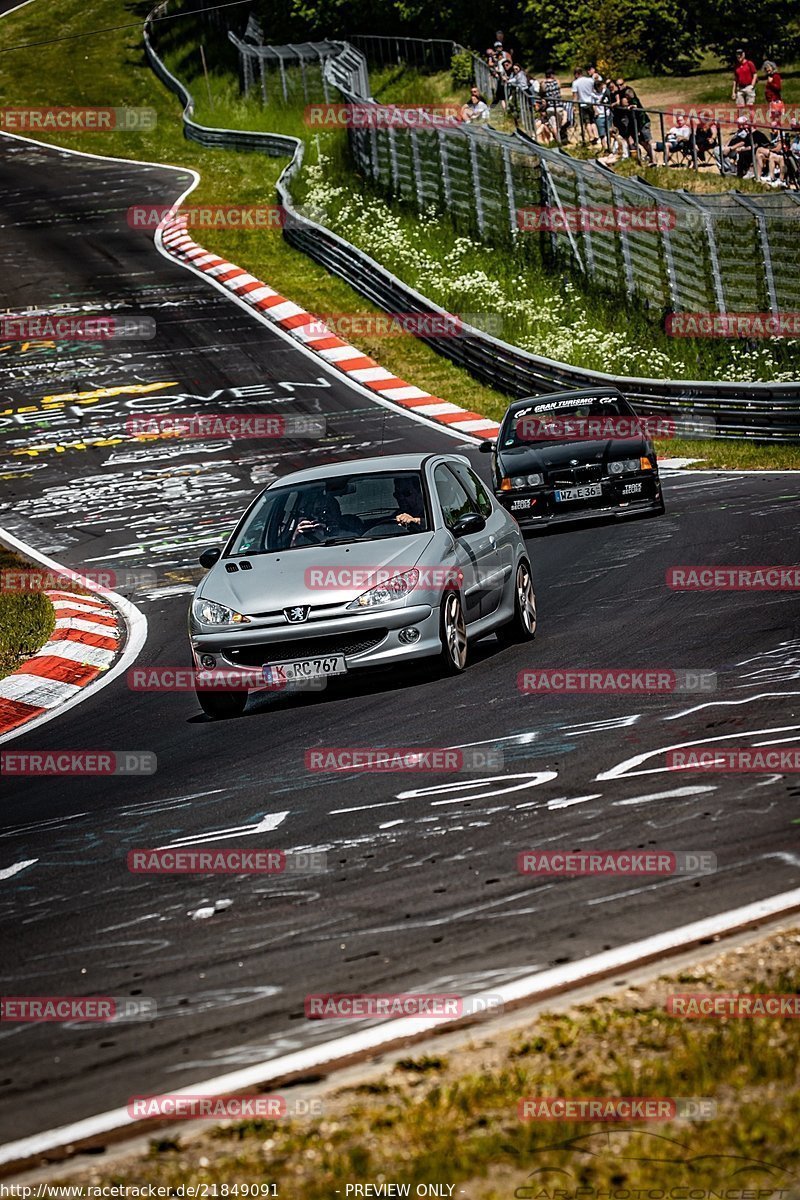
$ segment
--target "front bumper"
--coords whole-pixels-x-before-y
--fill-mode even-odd
[[[618,519],[663,512],[663,500],[660,479],[656,473],[647,472],[634,476],[606,478],[599,481],[602,491],[600,496],[573,501],[560,502],[555,499],[555,488],[551,486],[503,493],[495,488],[495,496],[504,509],[516,520],[521,529],[528,530],[549,526],[605,519]],[[625,493],[623,487],[641,484],[641,492]]]
[[[194,628],[191,632],[192,651],[197,668],[212,669],[201,663],[201,656],[211,656],[219,669],[238,668],[249,672],[258,671],[267,663],[343,655],[348,671],[371,667],[378,667],[438,654],[441,648],[439,633],[439,610],[428,603],[310,622],[301,625],[263,626],[253,624],[211,631]],[[400,640],[400,633],[412,626],[419,630],[418,640],[407,644]]]

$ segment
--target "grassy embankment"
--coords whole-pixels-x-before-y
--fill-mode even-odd
[[[0,678],[6,676],[37,651],[48,639],[54,627],[55,611],[48,597],[38,590],[16,590],[17,572],[24,572],[31,569],[31,564],[12,552],[0,546],[0,577],[9,571],[15,581],[13,589],[4,583],[0,589]]]
[[[730,1200],[795,1200],[800,1194],[800,1061],[797,1020],[782,1018],[685,1020],[665,1011],[671,992],[797,993],[800,929],[788,929],[699,965],[562,1011],[535,1016],[512,1032],[479,1031],[452,1051],[435,1042],[388,1065],[370,1069],[361,1083],[337,1089],[334,1082],[323,1093],[321,1117],[232,1124],[186,1138],[179,1132],[152,1140],[150,1151],[114,1164],[84,1166],[70,1183],[180,1185],[204,1185],[211,1196],[237,1184],[274,1182],[279,1196],[318,1200],[347,1196],[347,1186],[388,1182],[412,1186],[434,1183],[453,1186],[452,1195],[478,1200],[574,1200],[578,1188],[580,1200],[641,1197],[726,1197]],[[712,1120],[609,1124],[519,1120],[517,1104],[524,1097],[638,1097],[706,1098],[717,1104]],[[317,1096],[299,1084],[286,1098]]]

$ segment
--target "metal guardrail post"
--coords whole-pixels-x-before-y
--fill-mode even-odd
[[[768,298],[772,315],[778,315],[779,307],[772,263],[771,249],[765,215],[762,209],[755,205],[750,198],[735,191],[731,193],[735,201],[752,213],[757,225],[762,251],[763,264]]]

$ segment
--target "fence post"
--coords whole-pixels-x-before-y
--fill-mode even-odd
[[[440,164],[441,168],[442,188],[444,203],[448,213],[451,209],[452,205],[452,195],[446,147],[447,146],[446,135],[442,129],[437,130]]]
[[[541,169],[546,185],[546,198],[551,208],[553,199],[561,214],[566,232],[573,250],[574,256],[582,271],[586,272],[583,259],[568,220],[551,172],[546,160],[542,157],[540,161]],[[551,240],[555,246],[558,234],[554,230],[551,234]]]
[[[239,52],[241,56],[244,92],[246,98],[249,94],[252,84],[252,62],[249,52],[240,45]]]
[[[589,220],[584,223],[583,231],[583,244],[585,253],[587,274],[594,274],[594,255]],[[583,172],[578,170],[576,174],[578,197],[581,211],[586,212],[587,208],[586,183]]]
[[[391,187],[393,195],[399,195],[399,173],[396,148],[395,129],[391,124],[388,129]]]
[[[378,145],[378,134],[374,123],[369,131],[371,151],[371,159],[370,164],[372,176],[375,181],[380,182],[380,171]]]
[[[281,79],[282,90],[284,101],[288,103],[288,96],[287,83],[282,55],[278,53],[279,66]]]
[[[515,192],[511,161],[511,152],[508,146],[504,145],[502,151],[504,170],[504,175],[508,201],[510,225],[512,236],[516,233],[519,227],[516,209]]]
[[[262,97],[262,106],[267,106],[268,100],[266,84],[265,65],[264,57],[260,54],[258,57],[260,77],[260,85]]]
[[[628,292],[631,296],[635,291],[630,247],[627,228],[619,227],[619,238],[624,266],[626,287]],[[612,173],[611,187],[615,210],[619,208],[620,187]]]
[[[409,130],[409,135],[411,143],[412,161],[417,203],[418,208],[421,212],[425,208],[421,163],[418,139],[418,130],[412,126]]]
[[[763,209],[754,204],[751,199],[734,191],[732,194],[735,200],[753,214],[757,225],[762,252],[762,258],[765,275],[768,298],[772,315],[778,315],[779,309],[767,225]],[[754,174],[755,172],[755,156],[754,158]]]
[[[465,135],[468,137],[472,179],[478,229],[482,237],[485,230],[485,222],[479,172],[479,163],[477,151],[477,142],[475,136]]]
[[[711,213],[695,197],[681,189],[680,194],[684,202],[690,206],[697,209],[701,214],[706,234],[709,251],[709,257],[717,311],[722,314],[726,314],[726,307],[724,291]]]

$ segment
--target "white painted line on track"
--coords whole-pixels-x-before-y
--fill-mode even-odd
[[[800,888],[713,916],[571,963],[522,977],[509,984],[493,985],[492,990],[506,1008],[538,1001],[688,949],[716,936],[722,936],[800,909]],[[169,1094],[221,1096],[245,1092],[249,1088],[266,1085],[303,1073],[331,1070],[340,1062],[386,1050],[391,1045],[419,1039],[434,1030],[458,1026],[458,1018],[405,1018],[383,1023],[328,1042],[199,1082]],[[141,1123],[135,1122],[123,1107],[0,1146],[0,1164],[19,1162],[119,1130],[142,1131]]]

